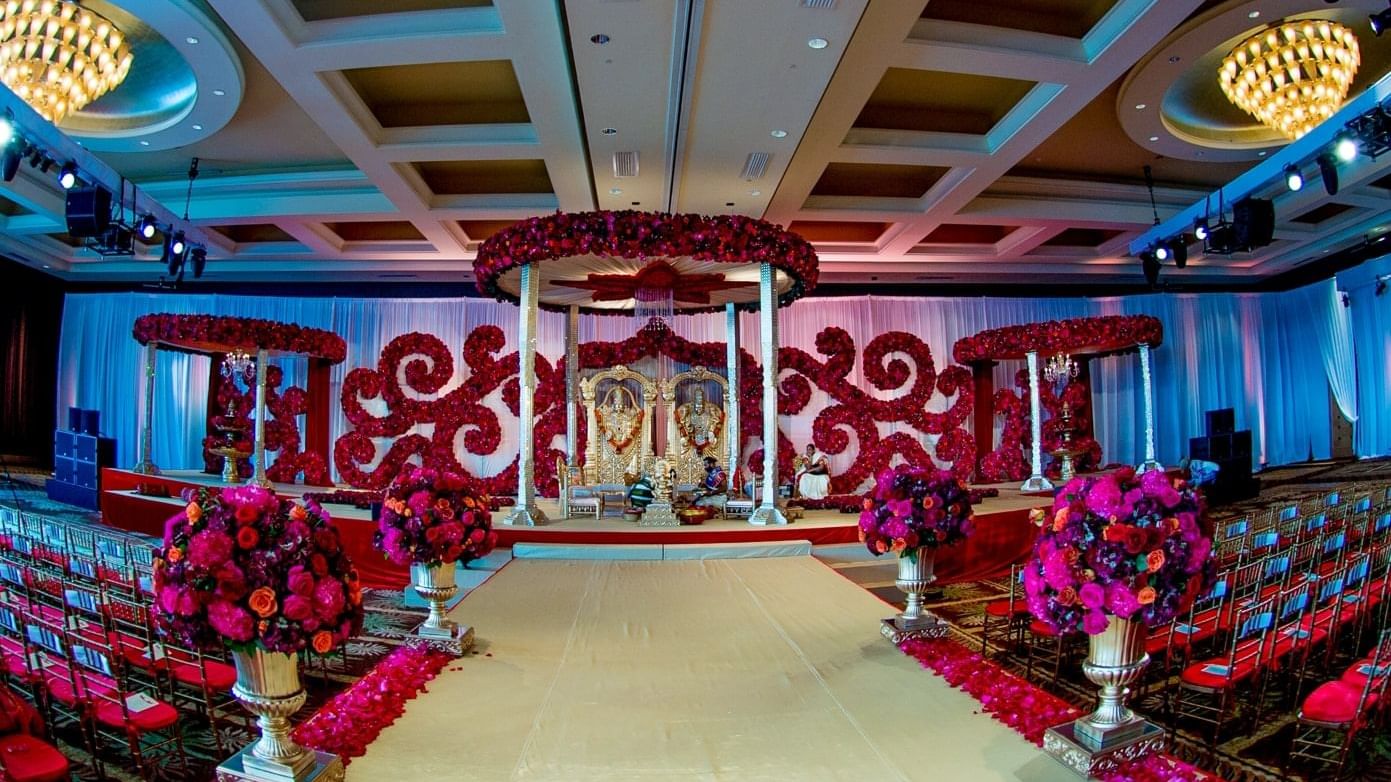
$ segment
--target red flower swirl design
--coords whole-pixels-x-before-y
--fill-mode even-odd
[[[953,357],[958,363],[966,364],[1011,359],[1022,359],[1029,351],[1045,355],[1063,352],[1078,355],[1097,355],[1129,350],[1142,343],[1156,348],[1163,340],[1163,325],[1156,317],[1142,316],[1108,316],[1060,320],[990,329],[959,340],[953,346]]]

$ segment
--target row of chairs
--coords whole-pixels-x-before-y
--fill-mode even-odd
[[[1300,705],[1287,763],[1316,764],[1329,767],[1337,779],[1345,767],[1355,739],[1365,729],[1384,723],[1391,710],[1386,697],[1391,680],[1391,628],[1380,632],[1377,644],[1369,654],[1353,662],[1336,678],[1321,684]]]

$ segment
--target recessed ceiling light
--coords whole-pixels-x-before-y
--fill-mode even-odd
[[[200,42],[198,38],[193,36],[189,36],[185,39],[187,44],[196,45]]]
[[[761,195],[761,191],[759,190],[751,190],[749,194],[756,197]]]
[[[52,267],[48,264],[43,264],[43,268],[48,269]]]
[[[623,193],[622,189],[616,187],[614,188],[610,188],[609,193],[612,195],[619,195]]]
[[[601,130],[602,135],[614,135],[618,132],[616,128],[606,127]]]
[[[219,89],[214,89],[212,92],[213,95],[218,96],[225,96],[226,94],[225,90]]]
[[[1248,18],[1253,19],[1258,18],[1262,13],[1258,10],[1254,10],[1248,13]]]
[[[591,42],[597,45],[605,45],[611,40],[608,35],[600,33],[590,37]]]
[[[1173,55],[1168,58],[1169,63],[1177,63],[1181,61],[1181,56],[1177,55]]]
[[[203,129],[203,125],[199,124],[194,124],[191,126],[193,130],[198,131],[204,130]]]
[[[1138,110],[1143,110],[1147,108],[1147,104],[1143,103],[1140,103],[1135,105],[1135,109]]]
[[[773,130],[769,133],[772,137],[781,139],[787,136],[787,131],[783,130]]]
[[[1156,142],[1159,140],[1159,136],[1150,136],[1149,139],[1150,142]]]
[[[149,146],[150,144],[151,143],[147,140],[140,140],[139,143],[142,146]]]
[[[808,45],[810,48],[818,50],[827,48],[828,42],[825,38],[815,37],[808,40]]]
[[[1267,151],[1263,150],[1257,153],[1259,157],[1263,157],[1267,155]]]
[[[726,202],[726,207],[731,207],[735,206],[735,202]]]

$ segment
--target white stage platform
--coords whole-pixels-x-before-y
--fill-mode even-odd
[[[465,780],[565,780],[569,782],[640,780],[847,780],[1013,780],[1065,782],[1076,778],[1008,728],[977,712],[980,706],[880,638],[878,624],[890,608],[808,556],[688,561],[572,561],[515,559],[466,598],[452,614],[477,628],[479,653],[450,665],[348,769],[349,782]]]

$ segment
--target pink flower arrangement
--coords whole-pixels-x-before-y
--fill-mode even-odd
[[[1051,512],[1034,510],[1034,522],[1042,528],[1023,574],[1027,602],[1032,615],[1064,634],[1080,630],[1092,635],[1105,631],[1111,616],[1142,621],[1150,628],[1166,624],[1182,613],[1213,578],[1212,531],[1200,497],[1192,487],[1157,470],[1138,475],[1128,468],[1100,477],[1076,477],[1057,493]]]
[[[368,745],[404,712],[405,704],[412,699],[454,658],[450,655],[422,646],[398,647],[362,677],[334,697],[294,731],[293,738],[301,745],[340,756],[345,764],[364,754]]]
[[[326,330],[261,319],[227,316],[157,313],[137,317],[131,333],[139,343],[159,342],[174,348],[203,353],[221,353],[239,349],[254,353],[260,349],[281,353],[299,354],[336,363],[343,361],[346,356],[346,342],[341,336]]]
[[[274,652],[296,653],[307,649],[319,654],[329,653],[360,631],[363,615],[358,575],[340,544],[339,534],[326,513],[314,503],[300,505],[254,485],[221,490],[202,489],[186,493],[187,506],[166,522],[163,545],[154,563],[156,614],[161,630],[182,645],[211,650],[225,646],[241,650],[261,648]]]
[[[496,546],[497,534],[492,530],[488,498],[479,494],[463,476],[430,468],[411,467],[399,475],[386,492],[374,543],[396,565],[421,564],[433,566],[457,562],[465,564],[487,555]]]
[[[865,499],[859,522],[859,534],[869,551],[876,555],[892,552],[899,556],[914,556],[919,548],[952,545],[965,539],[972,531],[972,497],[966,487],[948,471],[900,465],[879,474],[872,497]]]
[[[1132,349],[1142,343],[1156,348],[1163,339],[1163,323],[1153,316],[1138,315],[1134,316],[1106,316],[1059,320],[989,329],[959,340],[953,346],[953,358],[963,364],[1023,358],[1030,351],[1045,355],[1062,352],[1078,355],[1110,353]]]

